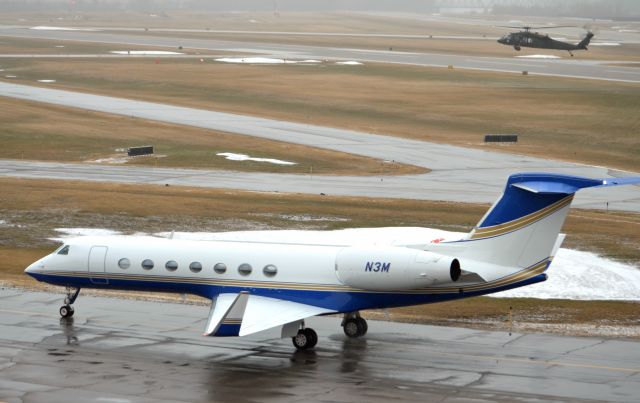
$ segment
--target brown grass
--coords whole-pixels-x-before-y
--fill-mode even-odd
[[[167,124],[139,119],[11,99],[0,97],[0,140],[3,146],[0,150],[0,158],[65,161],[79,162],[111,157],[126,157],[126,147],[153,144],[159,157],[150,157],[127,159],[127,165],[153,165],[169,167],[185,167],[296,173],[314,173],[360,175],[378,175],[382,172],[387,175],[428,172],[422,168],[393,163],[384,163],[380,160],[321,149],[185,126]],[[256,162],[230,161],[215,154],[221,152],[232,152],[279,159],[296,162],[292,167]]]
[[[30,84],[43,77],[57,79],[57,83],[49,86],[210,109],[408,137],[466,146],[479,147],[611,167],[640,172],[638,131],[640,127],[637,111],[640,106],[640,85],[632,84],[442,69],[387,65],[339,66],[323,64],[316,66],[241,66],[193,60],[164,60],[159,66],[151,60],[61,60],[7,60],[2,62],[8,71],[18,76],[17,81]],[[516,147],[486,146],[481,141],[486,133],[516,133],[521,136]]]

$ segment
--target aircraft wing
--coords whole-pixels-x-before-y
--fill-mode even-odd
[[[204,335],[215,336],[245,336],[275,327],[297,322],[306,318],[322,314],[331,313],[335,311],[315,306],[279,299],[253,295],[244,292],[237,294],[221,294],[212,302],[212,306]]]

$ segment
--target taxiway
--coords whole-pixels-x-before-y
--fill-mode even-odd
[[[68,40],[126,45],[149,46],[159,46],[173,48],[184,48],[259,54],[271,57],[291,59],[333,59],[439,67],[453,66],[457,68],[514,73],[521,74],[523,70],[531,74],[640,83],[640,72],[638,68],[619,66],[612,68],[610,64],[623,63],[619,61],[595,61],[572,59],[520,59],[420,52],[402,52],[382,49],[378,50],[280,44],[191,38],[138,35],[129,32],[119,33],[104,31],[60,31],[32,30],[25,27],[0,26],[0,36],[31,38],[54,40]]]
[[[363,339],[347,339],[341,331],[339,318],[329,317],[312,318],[306,323],[318,331],[320,339],[315,351],[297,352],[289,339],[279,339],[273,330],[242,338],[208,338],[201,335],[208,310],[207,306],[120,299],[81,295],[76,304],[76,317],[61,320],[56,312],[63,295],[2,288],[0,292],[0,400],[8,402],[140,402],[259,401],[263,402],[322,401],[443,401],[447,402],[546,401],[635,401],[640,387],[640,349],[637,341],[600,338],[580,338],[538,334],[525,334],[370,321],[369,332]]]
[[[300,193],[379,197],[487,203],[493,202],[501,192],[507,177],[514,172],[535,171],[555,172],[597,178],[609,177],[612,172],[604,168],[504,153],[500,153],[346,130],[184,107],[53,89],[0,82],[0,96],[66,106],[259,137],[333,150],[428,168],[431,172],[420,175],[384,176],[384,166],[380,176],[331,176],[255,173],[244,172],[156,168],[7,160],[0,160],[0,176],[176,185]],[[592,188],[577,194],[573,207],[640,211],[640,193],[636,186],[610,188],[606,193]]]

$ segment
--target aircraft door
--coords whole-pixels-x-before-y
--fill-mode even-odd
[[[88,261],[88,269],[90,280],[93,284],[108,284],[108,280],[105,276],[106,271],[105,266],[106,255],[108,248],[105,246],[93,246],[90,251]]]

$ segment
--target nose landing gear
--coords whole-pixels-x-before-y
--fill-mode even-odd
[[[368,329],[368,325],[365,319],[360,316],[359,312],[355,311],[357,312],[352,312],[345,315],[341,325],[342,325],[345,335],[351,338],[355,338],[363,336],[367,333]]]
[[[66,292],[67,292],[66,296],[64,300],[64,304],[59,310],[61,317],[65,318],[69,318],[73,316],[74,312],[72,305],[75,301],[79,294],[81,288],[72,289],[74,288],[67,287]]]

